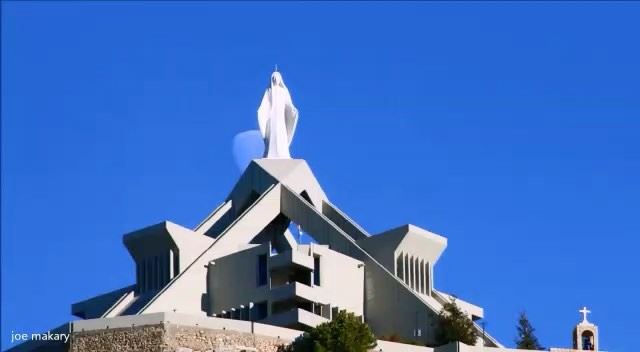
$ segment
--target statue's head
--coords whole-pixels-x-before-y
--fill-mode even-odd
[[[284,83],[282,77],[280,73],[276,71],[275,73],[274,71],[271,77],[271,86],[273,87],[277,85],[277,86],[284,87]]]

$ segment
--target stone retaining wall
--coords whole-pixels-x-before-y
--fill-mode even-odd
[[[238,352],[242,351],[275,352],[279,346],[291,342],[287,340],[225,330],[217,330],[165,323],[161,324],[126,328],[109,329],[81,332],[74,332],[71,337],[70,346],[70,352],[218,352]]]
[[[140,327],[108,329],[84,332],[73,332],[70,339],[70,352],[88,352],[92,351],[97,352],[135,351],[144,352],[163,352],[165,329],[164,325],[149,325]]]
[[[277,351],[278,346],[290,343],[291,341],[277,338],[237,332],[226,330],[218,330],[204,329],[196,327],[169,325],[166,329],[165,340],[167,344],[167,351],[176,351],[183,352],[179,348],[186,348],[194,351],[248,351],[271,352]]]

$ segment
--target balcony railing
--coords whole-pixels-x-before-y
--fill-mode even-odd
[[[329,303],[323,288],[318,286],[313,287],[297,282],[286,284],[272,289],[270,295],[273,302],[288,300],[296,298],[302,299],[314,303],[325,304]]]
[[[276,269],[290,267],[293,265],[296,265],[310,270],[314,270],[314,260],[313,256],[294,250],[283,252],[275,255],[269,258],[269,264],[271,269]]]

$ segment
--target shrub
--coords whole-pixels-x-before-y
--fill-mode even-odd
[[[332,321],[321,324],[305,333],[288,346],[283,346],[278,349],[279,352],[366,352],[370,349],[376,346],[376,339],[368,326],[352,313],[348,313],[345,311],[340,311],[333,319]]]

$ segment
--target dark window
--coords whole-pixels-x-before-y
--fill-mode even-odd
[[[169,282],[170,278],[170,260],[169,255],[170,257],[170,252],[166,252],[163,256],[163,261],[164,281],[164,285],[165,285]]]
[[[136,289],[136,293],[140,293],[142,290],[141,291],[142,285],[142,268],[141,264],[139,260],[137,260],[136,263],[136,283],[137,281]]]
[[[258,286],[262,286],[267,284],[267,255],[265,254],[263,255],[259,255],[258,258],[258,265],[257,280],[257,284]]]
[[[400,253],[397,258],[396,269],[396,276],[402,280],[403,281],[405,281],[404,274],[404,254],[402,253]]]
[[[173,255],[173,274],[172,278],[176,276],[180,273],[179,258],[180,260],[178,253],[172,251]]]
[[[320,257],[316,257],[318,256],[314,257],[314,263],[313,280],[313,284],[316,286],[320,286]]]
[[[323,306],[322,304],[314,303],[313,306],[313,313],[317,315],[323,316]]]
[[[273,302],[271,306],[271,314],[276,314],[292,310],[296,308],[296,302],[293,300],[285,300],[283,301]]]
[[[158,256],[154,256],[153,263],[153,287],[154,289],[158,289],[160,287],[159,276],[159,260]]]
[[[149,291],[151,288],[151,279],[152,275],[151,270],[152,265],[151,264],[150,258],[146,258],[144,262],[145,264],[144,273],[144,277],[145,287],[144,291]]]
[[[252,318],[257,321],[263,319],[267,317],[267,301],[256,303],[253,309],[255,310],[255,313],[254,313]]]

